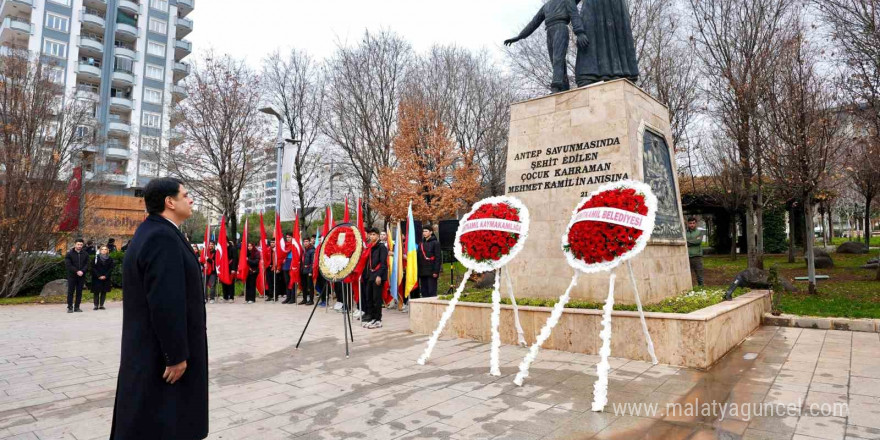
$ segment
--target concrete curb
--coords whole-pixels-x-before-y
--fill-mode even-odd
[[[785,314],[778,316],[774,316],[769,313],[764,313],[762,321],[763,325],[803,328],[824,329],[830,329],[847,331],[868,332],[873,333],[880,332],[880,320],[870,319],[859,319],[801,316]]]

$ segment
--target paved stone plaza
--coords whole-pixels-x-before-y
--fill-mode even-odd
[[[524,387],[515,387],[511,380],[526,349],[502,346],[502,378],[488,376],[488,344],[464,340],[440,341],[428,366],[415,364],[427,337],[410,335],[407,316],[396,312],[386,313],[385,328],[374,331],[356,327],[352,358],[344,359],[342,315],[319,309],[299,352],[293,348],[311,309],[304,306],[265,304],[247,305],[238,303],[208,305],[211,393],[211,439],[349,438],[554,439],[606,438],[713,439],[880,439],[880,340],[878,334],[762,327],[708,372],[613,358],[607,412],[589,412],[597,356],[542,351]],[[106,439],[109,434],[120,344],[121,303],[111,303],[106,312],[94,312],[87,303],[83,314],[66,314],[64,305],[0,307],[0,439]],[[802,408],[837,405],[840,417],[811,414],[782,413],[771,417],[753,417],[729,405],[726,409],[695,414],[665,406],[669,403],[707,404],[788,404]],[[637,407],[641,414],[614,414],[614,403],[659,403],[659,412],[648,414],[648,406]]]

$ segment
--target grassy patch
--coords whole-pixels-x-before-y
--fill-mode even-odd
[[[721,286],[715,286],[689,292],[673,297],[668,298],[657,303],[643,305],[644,310],[650,312],[673,313],[689,313],[722,302],[725,289]],[[460,301],[476,303],[491,303],[491,289],[476,291],[467,291],[461,295]],[[552,307],[558,302],[558,298],[541,298],[517,297],[517,304],[523,306]],[[603,303],[573,300],[566,304],[566,308],[579,309],[599,309],[603,308]],[[627,311],[637,311],[636,305],[622,304],[614,304],[614,310]],[[748,289],[738,289],[734,292],[734,296],[738,296],[748,291]],[[509,297],[501,297],[501,304],[511,304]],[[438,299],[447,300],[451,299],[453,295],[440,295]]]
[[[845,242],[854,241],[864,243],[864,238],[851,238],[835,237],[831,239],[831,245],[837,246]],[[872,236],[870,240],[870,247],[880,247],[880,236]],[[821,239],[817,240],[817,244],[821,244]]]
[[[780,308],[783,313],[798,315],[829,317],[864,318],[880,319],[880,282],[863,281],[833,282],[818,282],[818,295],[811,295],[807,293],[807,284],[801,281],[796,284],[801,291],[800,293],[784,293],[780,299]]]

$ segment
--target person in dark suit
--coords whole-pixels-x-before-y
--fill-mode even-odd
[[[315,249],[312,245],[313,237],[308,237],[303,241],[304,249],[303,268],[301,278],[303,294],[303,300],[298,304],[305,305],[313,305],[314,303],[313,265],[315,256]]]
[[[74,248],[67,253],[64,260],[67,273],[67,283],[68,287],[67,294],[67,313],[82,312],[80,308],[82,294],[89,262],[89,255],[85,252],[83,239],[77,239]]]
[[[260,253],[256,248],[253,243],[247,243],[247,257],[248,272],[245,285],[246,286],[245,295],[246,303],[251,304],[255,302],[256,298],[256,287],[259,271]]]
[[[92,284],[91,289],[93,294],[94,310],[105,310],[104,303],[106,298],[106,294],[112,289],[111,274],[114,267],[114,261],[109,255],[109,248],[106,246],[100,246],[100,252],[95,258],[92,269]]]
[[[136,231],[123,261],[123,316],[121,358],[110,440],[141,440],[168,439],[183,440],[204,439],[208,433],[208,353],[206,327],[206,311],[203,299],[199,262],[178,226],[191,215],[193,201],[179,179],[159,178],[151,181],[144,190],[145,204],[149,215]]]
[[[387,276],[388,249],[379,240],[379,231],[374,228],[370,228],[368,235],[370,243],[365,251],[367,252],[366,261],[362,276],[364,289],[364,315],[362,319],[362,326],[369,329],[382,328],[382,310],[384,305],[382,295],[384,282]]]
[[[417,252],[418,264],[417,263],[420,295],[422,298],[437,297],[437,287],[439,275],[442,267],[442,257],[439,243],[434,236],[431,228],[426,226],[422,228],[423,238],[423,242],[419,244]]]
[[[238,266],[238,252],[236,247],[232,241],[227,241],[228,268],[230,275],[231,283],[227,284],[221,281],[220,283],[222,290],[224,302],[234,302],[235,290],[235,283]]]

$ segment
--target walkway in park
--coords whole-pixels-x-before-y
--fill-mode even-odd
[[[597,356],[542,351],[524,388],[511,383],[524,348],[502,346],[502,378],[488,376],[488,344],[462,340],[440,341],[428,366],[415,364],[427,338],[409,334],[406,314],[388,312],[383,330],[356,329],[352,358],[345,360],[342,342],[342,315],[319,310],[299,352],[293,349],[310,309],[303,306],[242,303],[209,305],[211,439],[351,438],[372,439],[412,438],[503,439],[656,438],[847,439],[880,439],[880,338],[877,334],[767,327],[761,328],[708,373],[614,358],[607,413],[589,412]],[[66,315],[64,305],[0,307],[0,438],[29,439],[107,439],[109,431],[118,364],[121,303],[110,303],[108,311]],[[849,405],[842,417],[782,413],[772,417],[751,417],[746,406],[727,406],[723,421],[717,405],[713,411],[666,408],[666,402],[724,404],[792,403],[805,409],[819,403]],[[646,414],[650,407],[638,407],[642,414],[614,414],[614,403],[659,403],[657,414]]]

